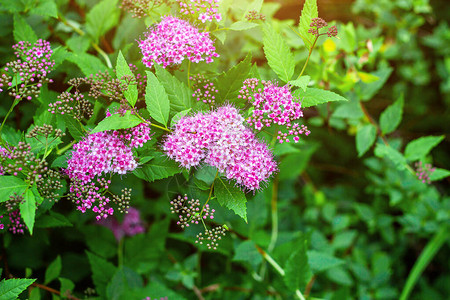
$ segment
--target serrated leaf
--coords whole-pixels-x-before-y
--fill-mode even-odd
[[[70,53],[66,60],[67,60],[77,65],[86,77],[90,76],[91,74],[95,74],[101,71],[103,72],[108,70],[108,69],[99,58],[90,54],[86,53]]]
[[[400,152],[389,146],[380,143],[376,145],[374,152],[377,157],[386,157],[393,162],[397,169],[400,170],[404,170],[406,165],[406,160],[405,158]]]
[[[303,108],[305,108],[325,103],[329,102],[340,101],[348,101],[347,99],[340,95],[330,91],[321,89],[313,88],[309,88],[305,91],[297,90],[292,95],[299,100],[295,100],[301,103]]]
[[[371,124],[366,124],[366,125],[359,127],[356,133],[356,148],[358,153],[358,157],[360,157],[365,153],[368,151],[375,141],[376,137],[376,127]]]
[[[2,175],[4,176],[0,176],[0,202],[4,202],[8,200],[10,196],[14,194],[15,193],[18,195],[22,195],[25,191],[28,186],[28,184],[21,179],[14,176],[10,176]]]
[[[404,99],[403,94],[399,99],[389,106],[381,113],[380,118],[380,127],[383,134],[388,134],[392,132],[397,128],[400,123],[402,119],[403,107],[404,103]]]
[[[49,16],[54,18],[58,18],[58,13],[57,6],[55,2],[55,0],[38,0],[38,5],[30,10],[31,13],[43,16]]]
[[[295,80],[290,81],[289,84],[293,86],[294,86],[301,88],[305,93],[307,88],[307,87],[310,81],[310,76],[306,75],[305,75]]]
[[[21,12],[25,9],[24,4],[20,1],[2,0],[0,0],[0,9],[1,11],[5,10],[10,12],[12,13]]]
[[[307,253],[307,241],[302,237],[297,245],[298,245],[287,261],[284,268],[285,272],[284,281],[289,290],[293,292],[298,289],[303,289],[306,285],[312,274],[309,265]]]
[[[161,153],[157,152],[153,153],[155,157],[147,163],[139,167],[133,171],[133,174],[140,178],[150,182],[161,179],[169,177],[181,172],[182,170],[175,161],[170,160],[168,157]]]
[[[80,141],[85,135],[85,131],[81,124],[77,120],[72,117],[74,116],[66,115],[66,114],[61,116],[70,134],[76,141]]]
[[[145,100],[148,112],[153,119],[167,127],[170,110],[170,104],[169,99],[164,87],[157,78],[152,72],[146,71],[147,77],[147,83],[145,96]]]
[[[346,262],[343,260],[335,257],[328,254],[312,250],[313,251],[307,251],[308,261],[312,271],[315,273],[322,272],[329,269],[337,267],[344,264]]]
[[[25,289],[33,283],[36,279],[11,279],[5,280],[5,279],[0,282],[0,299],[7,300],[13,300],[17,298]]]
[[[86,32],[92,37],[95,42],[97,42],[99,38],[116,25],[117,25],[120,15],[120,11],[117,6],[118,0],[103,0],[90,9],[86,16]]]
[[[92,272],[92,278],[96,288],[97,293],[102,296],[106,298],[106,287],[109,282],[115,273],[117,268],[113,264],[102,258],[88,251],[86,251],[91,268]]]
[[[317,18],[318,14],[317,1],[315,0],[305,0],[301,13],[299,23],[299,32],[303,41],[305,45],[308,50],[312,47],[315,37],[314,35],[308,32],[311,23],[313,18]]]
[[[171,120],[170,125],[172,127],[182,118],[188,114],[192,109],[190,108],[191,109],[184,110],[175,114]]]
[[[172,111],[177,112],[183,111],[192,108],[193,104],[192,93],[188,87],[183,83],[173,76],[165,69],[155,64],[155,71],[160,83],[162,84],[169,99],[170,103],[170,107]]]
[[[275,72],[282,81],[287,82],[292,78],[294,71],[295,65],[295,61],[290,49],[282,36],[276,32],[274,28],[270,26],[266,26],[263,28],[264,34],[263,43],[265,56],[271,69]]]
[[[405,158],[410,161],[414,161],[423,158],[435,147],[444,139],[444,135],[440,136],[428,136],[419,138],[414,140],[407,144],[405,151]]]
[[[127,81],[127,80],[121,78],[124,76],[131,78],[133,82],[135,81],[135,77],[125,59],[121,51],[119,51],[116,64],[116,73],[117,79],[121,80],[121,82],[126,84],[128,87],[126,91],[124,91],[124,95],[129,104],[130,104],[133,108],[137,101],[138,95],[137,85],[133,83],[131,83],[133,84],[127,84]]]
[[[24,197],[24,199],[19,205],[21,216],[31,235],[32,235],[34,226],[36,210],[36,201],[35,196],[32,191],[29,189],[25,192]]]
[[[91,134],[104,131],[111,130],[116,130],[130,128],[135,127],[143,122],[135,115],[130,113],[132,111],[128,111],[122,116],[119,114],[114,114],[110,116],[105,118],[100,122],[98,124],[91,132]]]
[[[437,168],[436,167],[432,173],[431,172],[430,179],[432,181],[436,181],[441,180],[449,176],[450,176],[450,171],[445,169]]]
[[[243,218],[246,223],[247,221],[246,204],[247,200],[243,191],[237,187],[233,186],[218,176],[214,182],[214,192],[220,205],[228,208],[234,211],[238,215]]]
[[[14,38],[17,42],[22,41],[28,41],[32,43],[36,42],[37,40],[37,36],[30,25],[29,25],[23,17],[17,14],[15,14],[13,24],[14,22],[14,28],[13,32]]]
[[[230,101],[234,101],[237,97],[245,79],[246,79],[251,69],[251,56],[252,55],[248,54],[245,59],[235,66],[230,69],[226,72],[224,72],[217,77],[217,88],[219,92],[217,99],[218,102],[222,102],[226,100]]]
[[[258,26],[260,26],[256,23],[245,21],[238,21],[236,22],[231,24],[229,28],[230,30],[239,31],[247,30]]]
[[[45,284],[47,284],[54,280],[58,278],[61,272],[62,266],[61,257],[58,255],[56,259],[47,267],[45,274]]]

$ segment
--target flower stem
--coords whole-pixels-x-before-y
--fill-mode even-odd
[[[21,99],[14,99],[13,103],[10,108],[2,122],[1,126],[0,127],[0,141],[3,146],[7,149],[7,146],[3,140],[1,136],[1,133],[5,123],[7,119],[13,110],[16,105],[18,104]]]
[[[314,41],[309,51],[309,53],[306,61],[305,64],[304,64],[299,76],[297,77],[300,78],[302,76],[305,70],[308,63],[313,50],[317,41],[319,36],[316,36]]]
[[[71,142],[62,148],[58,150],[57,151],[56,153],[58,156],[62,154],[73,146],[76,142],[75,140]]]

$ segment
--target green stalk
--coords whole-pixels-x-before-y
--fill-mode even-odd
[[[13,103],[10,108],[1,124],[0,129],[0,141],[2,145],[6,148],[7,148],[7,146],[3,140],[1,136],[1,133],[5,123],[7,119],[13,110],[16,105],[18,104],[21,99],[14,99]]]
[[[309,53],[306,61],[301,71],[299,77],[298,75],[298,79],[302,76],[305,70],[308,63],[313,50],[318,39],[319,35],[317,35],[309,51]]]
[[[442,225],[440,229],[436,233],[426,246],[415,263],[408,277],[405,285],[399,299],[404,300],[408,299],[409,295],[413,289],[417,281],[425,269],[442,246],[449,236],[448,226]]]

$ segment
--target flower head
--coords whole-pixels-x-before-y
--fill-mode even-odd
[[[164,68],[171,65],[181,64],[185,58],[195,63],[202,61],[206,61],[208,63],[212,62],[214,57],[220,56],[215,52],[215,48],[208,32],[199,32],[198,28],[194,27],[186,21],[170,16],[162,18],[161,22],[150,27],[147,33],[145,34],[146,38],[139,41],[139,46],[143,55],[143,62],[147,67],[151,68],[154,63],[161,64]]]
[[[180,13],[184,15],[189,15],[198,16],[198,20],[200,20],[203,24],[207,21],[213,21],[215,18],[217,22],[221,21],[222,17],[220,13],[218,13],[219,4],[220,0],[175,0],[179,5],[180,9]]]

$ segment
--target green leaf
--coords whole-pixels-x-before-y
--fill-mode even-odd
[[[287,287],[292,291],[299,289],[303,289],[306,285],[312,275],[310,269],[308,261],[307,250],[307,242],[303,236],[302,236],[296,248],[287,261],[284,268],[285,272],[284,281]]]
[[[224,72],[217,77],[217,89],[220,91],[216,99],[220,102],[228,101],[232,101],[236,100],[244,81],[247,77],[251,69],[251,56],[252,55],[248,54],[245,59],[235,66],[230,69],[226,72]]]
[[[121,82],[126,84],[128,87],[126,91],[124,91],[124,95],[128,102],[132,107],[134,107],[137,101],[138,95],[137,85],[135,83],[134,85],[135,77],[125,59],[121,51],[119,49],[119,53],[117,58],[116,67],[116,73],[117,79],[121,80]],[[121,78],[124,76],[126,76],[133,80],[131,84],[127,84],[127,83],[127,80]]]
[[[12,13],[18,12],[22,12],[25,8],[23,3],[20,1],[2,0],[0,0],[0,11],[6,10]]]
[[[305,75],[295,80],[290,81],[289,84],[300,88],[305,92],[306,92],[307,87],[310,81],[310,76],[306,75]]]
[[[0,299],[9,300],[13,300],[17,298],[25,289],[33,283],[36,279],[11,279],[5,280],[5,279],[0,282]]]
[[[295,101],[302,103],[302,108],[305,108],[325,103],[333,101],[348,101],[347,99],[333,92],[326,90],[314,88],[309,88],[305,91],[298,89],[293,94],[294,97],[300,99]]]
[[[110,116],[105,118],[100,122],[98,124],[91,132],[91,134],[104,131],[111,130],[116,130],[130,128],[135,127],[143,122],[135,115],[130,113],[132,111],[128,111],[122,116],[119,114],[114,114]]]
[[[172,111],[177,112],[183,111],[192,108],[194,103],[192,97],[192,93],[188,87],[184,83],[179,81],[176,77],[172,76],[167,70],[155,64],[154,67],[159,81],[163,86],[168,97],[170,101],[170,107]]]
[[[61,272],[62,266],[61,257],[58,255],[56,259],[47,267],[45,274],[45,284],[47,284],[51,282],[55,279],[58,278]]]
[[[245,21],[238,21],[236,22],[231,24],[229,28],[230,30],[239,31],[247,30],[258,26],[260,26],[256,23]]]
[[[383,145],[385,144],[378,143],[375,148],[374,152],[377,157],[386,157],[393,162],[397,169],[400,170],[404,170],[406,166],[406,160],[405,158],[400,152],[389,146]]]
[[[97,293],[101,296],[106,297],[106,287],[109,282],[115,273],[117,268],[113,264],[98,256],[88,251],[86,251],[91,268],[92,272],[92,279],[95,285]]]
[[[14,18],[14,30],[13,32],[14,38],[17,42],[22,41],[28,41],[32,43],[36,42],[37,40],[37,36],[30,25],[29,25],[23,17],[15,13]]]
[[[153,153],[155,157],[147,163],[134,170],[133,174],[140,178],[150,182],[161,179],[169,177],[181,172],[182,170],[175,161],[170,160],[168,157],[161,153],[156,152]]]
[[[171,120],[170,125],[172,127],[182,118],[188,114],[192,109],[190,108],[191,109],[184,110],[175,114]]]
[[[218,177],[214,182],[214,192],[220,205],[228,208],[232,210],[246,221],[247,223],[246,204],[247,200],[243,191],[237,187],[231,185],[220,177]]]
[[[71,293],[75,287],[75,285],[71,280],[61,277],[60,276],[59,280],[61,284],[60,291],[62,296],[63,295],[67,295],[67,293]]]
[[[232,260],[235,261],[240,261],[249,263],[256,271],[257,268],[261,263],[263,259],[261,254],[257,250],[255,242],[251,240],[241,242],[235,249],[235,254]]]
[[[132,290],[143,287],[143,282],[141,276],[137,273],[131,269],[127,267],[123,267],[117,270],[117,271],[108,285],[106,290],[107,294],[107,299],[116,300],[120,299],[124,299],[124,295],[126,297],[130,290]]]
[[[388,134],[392,132],[397,128],[400,123],[402,119],[404,100],[403,93],[402,96],[396,101],[391,105],[389,106],[381,113],[380,118],[380,127],[383,134]]]
[[[384,85],[385,83],[388,79],[393,70],[393,69],[389,67],[387,68],[381,69],[371,73],[369,73],[380,78],[376,81],[369,83],[365,83],[361,81],[356,84],[355,89],[362,100],[365,101],[372,99]]]
[[[85,131],[80,122],[73,118],[73,116],[65,114],[61,116],[70,134],[76,141],[80,141],[85,135]]]
[[[449,176],[450,176],[450,171],[448,170],[439,168],[435,168],[435,170],[431,173],[430,178],[431,181],[437,181],[445,178]]]
[[[57,7],[55,0],[38,0],[38,5],[30,10],[30,13],[39,15],[44,16],[49,16],[55,18],[59,17],[58,16],[58,12]]]
[[[167,126],[170,110],[170,104],[168,96],[165,91],[165,89],[158,79],[152,72],[146,71],[147,77],[147,83],[145,97],[146,106],[149,113],[152,118],[165,126]]]
[[[448,238],[449,236],[449,227],[443,224],[426,246],[415,263],[408,277],[401,294],[400,300],[406,300],[413,289],[417,281],[421,276],[422,273],[425,269]]]
[[[40,215],[36,222],[35,226],[38,228],[43,228],[62,227],[72,227],[73,225],[64,215],[51,211],[49,211],[49,215]]]
[[[314,273],[322,272],[329,269],[337,267],[344,264],[346,262],[343,260],[335,257],[328,254],[312,250],[307,252],[308,261],[311,268]]]
[[[412,141],[408,143],[405,149],[405,158],[410,161],[414,161],[423,158],[435,147],[444,139],[444,135],[440,136],[428,136],[419,138]]]
[[[86,16],[86,30],[88,34],[92,37],[95,42],[97,42],[99,38],[116,25],[117,25],[120,15],[120,11],[117,6],[118,0],[103,0],[90,9]]]
[[[359,127],[356,133],[356,148],[358,153],[358,157],[360,157],[365,153],[368,151],[375,141],[376,137],[376,127],[371,124],[367,124]]]
[[[10,196],[14,194],[15,193],[18,195],[22,195],[25,191],[28,186],[28,184],[21,179],[14,176],[10,176],[2,175],[4,176],[0,176],[0,202],[4,202],[8,200]]]
[[[35,219],[36,209],[36,200],[34,195],[30,188],[25,192],[24,196],[24,200],[19,204],[21,216],[25,224],[28,228],[32,236]]]
[[[283,157],[279,166],[280,171],[279,175],[279,179],[281,180],[295,178],[303,172],[307,165],[313,153],[317,150],[318,146],[317,144],[312,144],[308,145],[300,147],[300,153],[294,153],[286,155],[286,157]]]
[[[282,81],[287,82],[292,78],[294,71],[295,65],[295,61],[290,49],[282,36],[276,32],[272,26],[266,26],[263,28],[264,34],[263,44],[264,46],[264,52],[267,60],[270,67],[278,76]]]
[[[317,18],[318,14],[317,1],[315,0],[305,0],[305,2],[301,14],[299,22],[299,32],[303,41],[305,45],[308,50],[312,47],[315,37],[314,35],[308,32],[311,23],[313,18]]]
[[[95,74],[101,71],[103,72],[108,70],[108,69],[99,58],[93,55],[86,53],[73,53],[71,52],[69,56],[68,55],[67,60],[77,65],[83,73],[87,77],[91,75],[91,74]]]

